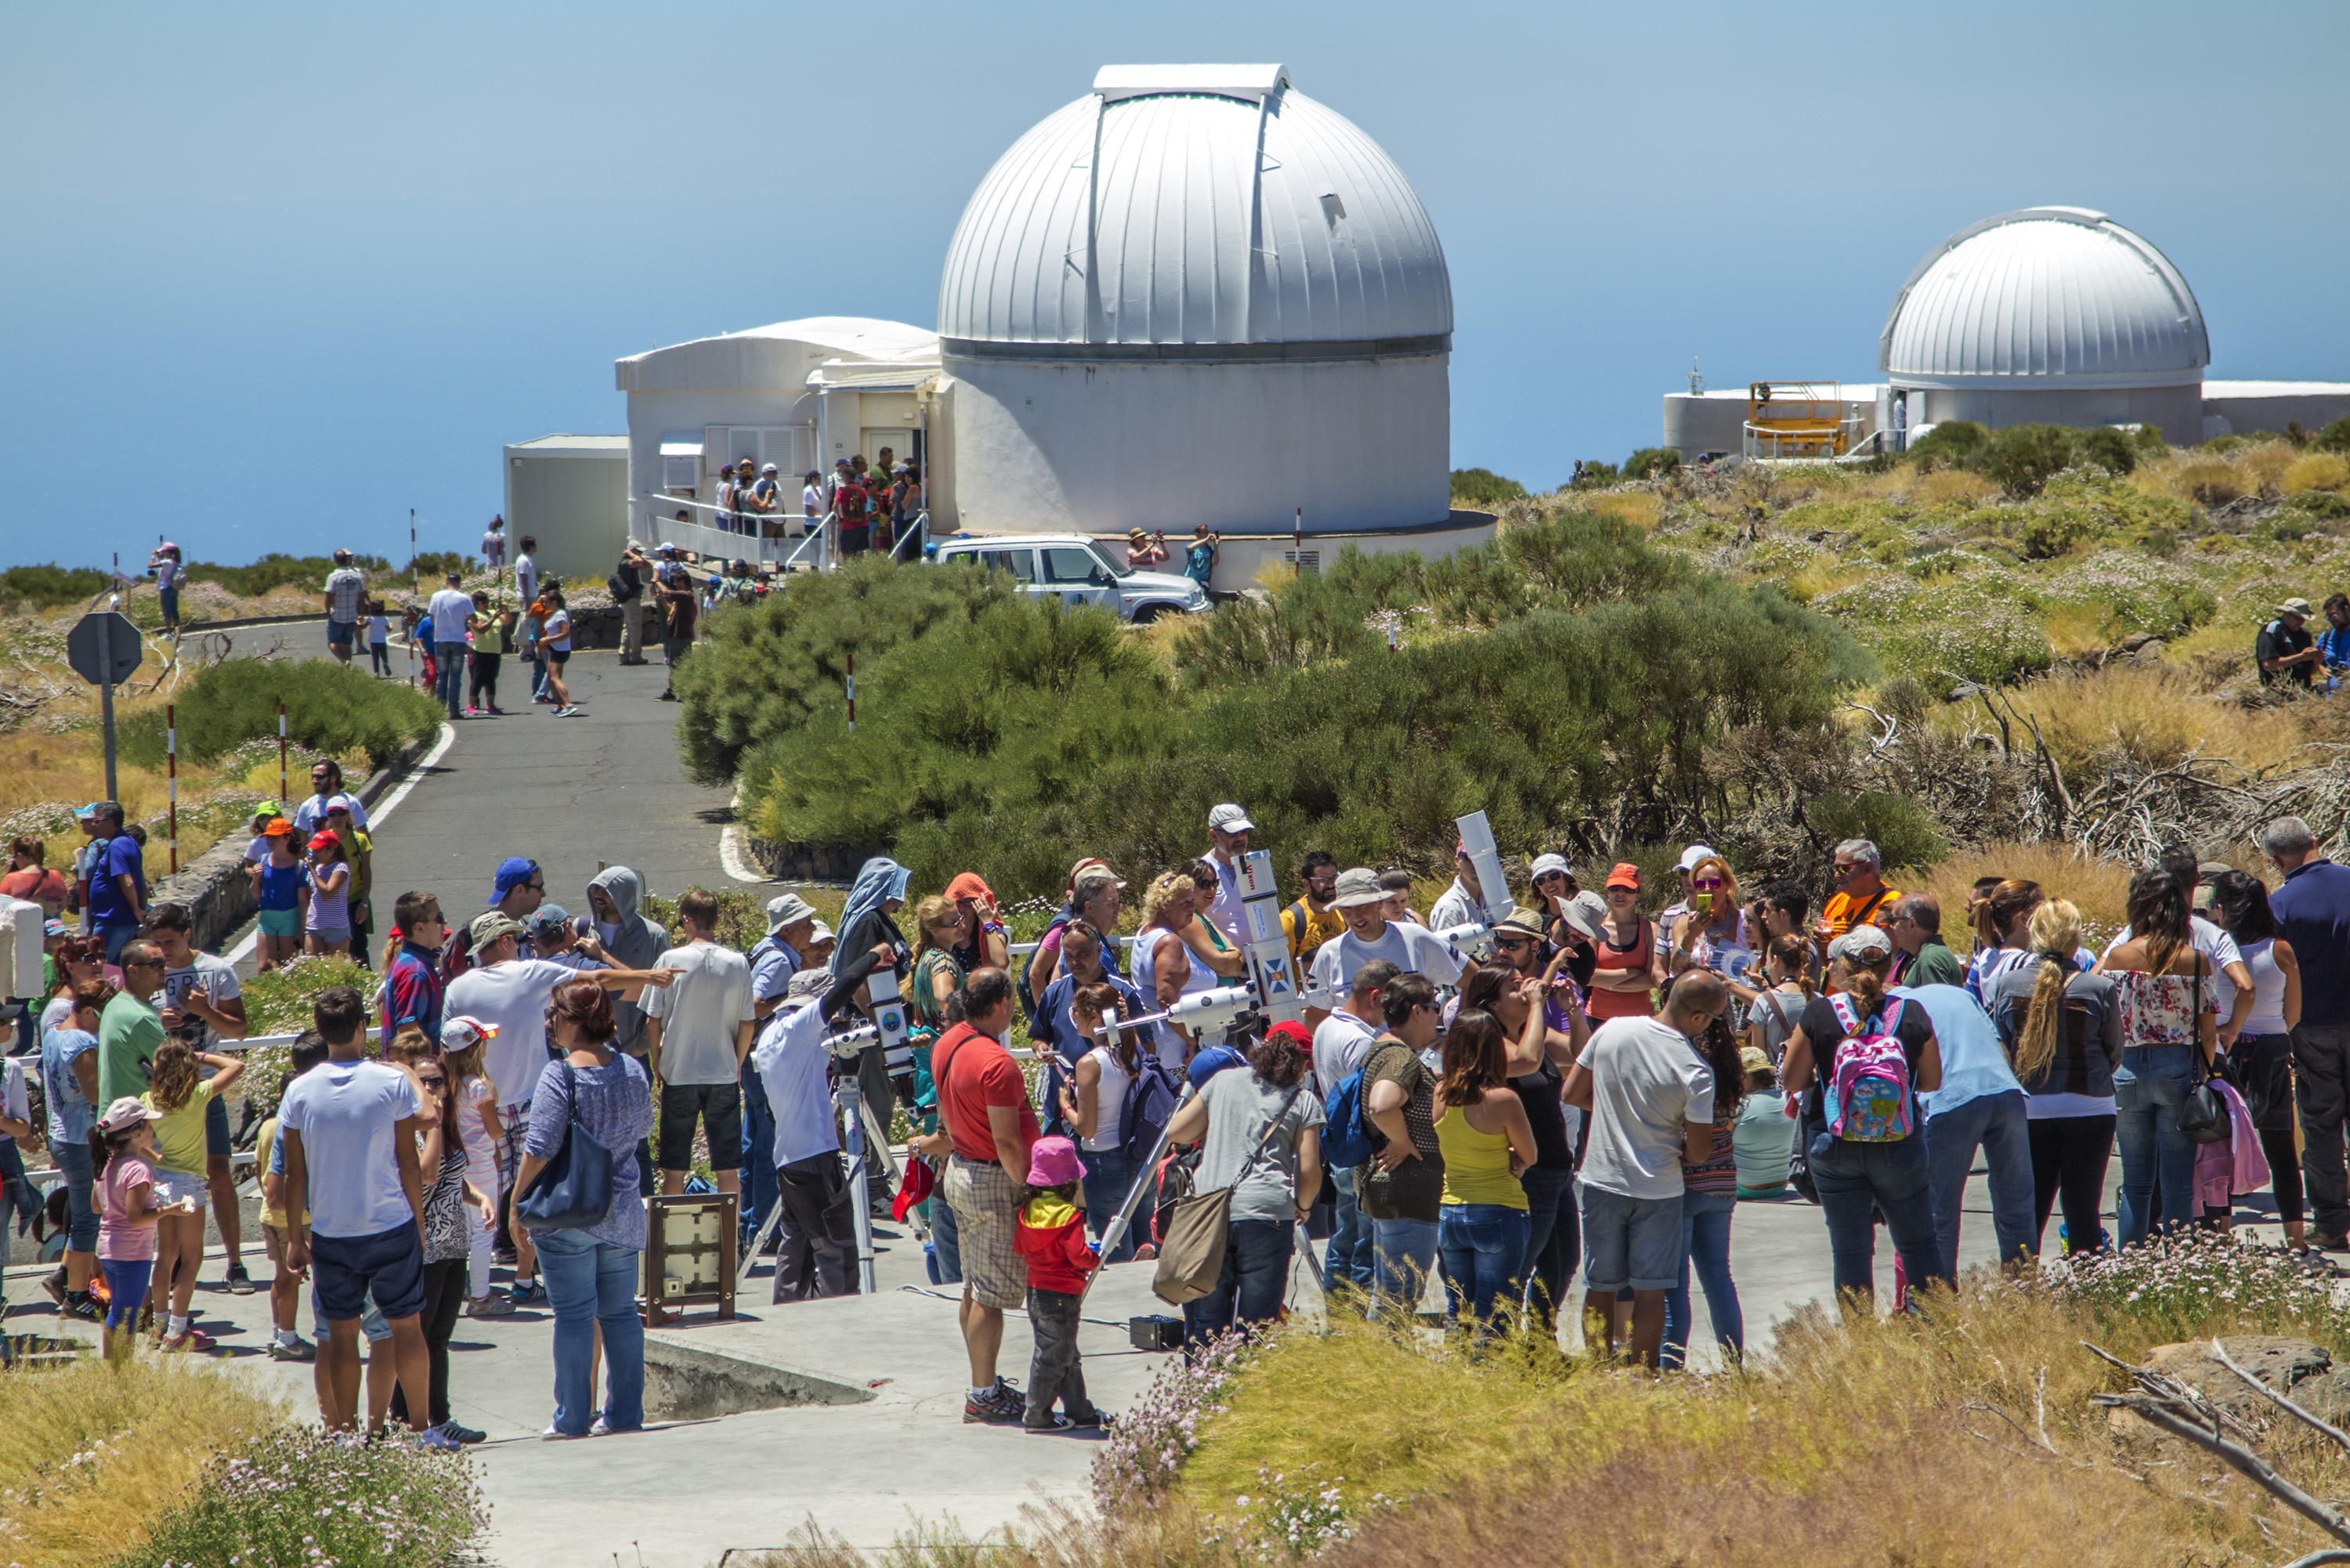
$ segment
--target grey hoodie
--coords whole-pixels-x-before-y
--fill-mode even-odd
[[[606,945],[616,965],[622,969],[649,970],[671,945],[668,931],[638,912],[643,886],[638,873],[625,866],[613,866],[598,874],[590,882],[590,888],[600,888],[607,893],[619,918],[618,935]],[[614,1012],[619,1030],[614,1043],[617,1048],[634,1056],[645,1052],[645,1014],[639,1006],[615,995]],[[590,898],[588,913],[580,919],[590,931],[596,929],[595,903]]]

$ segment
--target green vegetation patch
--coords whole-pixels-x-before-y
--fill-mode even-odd
[[[176,701],[182,755],[202,765],[234,752],[241,745],[277,734],[278,703],[286,704],[289,736],[296,744],[332,755],[364,753],[373,766],[381,766],[405,745],[436,732],[442,710],[431,695],[400,682],[379,680],[360,670],[323,659],[280,662],[233,659],[204,668],[181,689]],[[161,767],[165,752],[164,712],[151,708],[131,716],[120,728],[122,753],[139,766]]]

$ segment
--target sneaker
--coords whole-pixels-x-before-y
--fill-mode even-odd
[[[554,702],[554,699],[547,695],[534,695],[531,700],[534,704],[546,704],[551,706]]]
[[[1068,1417],[1048,1413],[1044,1422],[1040,1423],[1032,1419],[1024,1420],[1025,1431],[1031,1435],[1054,1434],[1071,1430],[1075,1424]]]
[[[317,1353],[314,1344],[298,1336],[291,1343],[273,1337],[268,1346],[267,1354],[272,1360],[294,1363],[314,1363]]]
[[[61,1265],[52,1273],[42,1280],[43,1287],[52,1298],[62,1314],[68,1305],[68,1295],[66,1269]]]
[[[589,1437],[599,1437],[608,1435],[611,1429],[605,1416],[599,1413],[592,1421],[589,1430]]]
[[[518,1263],[518,1256],[516,1251],[510,1243],[494,1246],[494,1264],[512,1268]]]
[[[542,1440],[554,1441],[577,1440],[590,1434],[570,1434],[563,1432],[551,1425],[541,1432]]]
[[[1097,1408],[1083,1416],[1068,1417],[1070,1427],[1082,1430],[1097,1430],[1109,1428],[1116,1421],[1115,1416]]]
[[[68,1292],[59,1310],[60,1315],[66,1318],[92,1323],[102,1322],[107,1313],[89,1291],[84,1291],[79,1293]]]
[[[2309,1245],[2314,1251],[2350,1251],[2350,1237],[2341,1233],[2328,1233],[2313,1228],[2306,1233]]]
[[[474,1446],[486,1440],[486,1433],[482,1430],[467,1428],[452,1419],[441,1424],[436,1429],[462,1446]]]
[[[443,1452],[458,1452],[462,1446],[459,1440],[440,1427],[430,1427],[415,1434],[417,1444],[426,1451]]]
[[[666,691],[660,695],[660,700],[665,701],[675,701],[679,700],[673,691]]]
[[[256,1287],[242,1262],[233,1262],[228,1268],[225,1280],[226,1287],[230,1293],[242,1296],[247,1296],[255,1293]]]
[[[215,1343],[210,1336],[192,1327],[180,1334],[166,1339],[161,1348],[166,1352],[208,1353],[215,1348]]]
[[[501,1318],[512,1315],[515,1310],[514,1302],[507,1296],[494,1293],[471,1300],[465,1307],[465,1315],[473,1318]]]
[[[481,711],[477,705],[468,704],[464,711],[466,716],[470,717],[478,716]]]
[[[487,707],[486,713],[494,716],[505,716],[505,711],[493,704]]]
[[[509,1311],[515,1306],[529,1304],[535,1302],[543,1303],[546,1299],[545,1287],[535,1279],[516,1282],[508,1292]]]
[[[987,1395],[975,1398],[967,1392],[962,1420],[966,1423],[1005,1425],[1024,1422],[1026,1415],[1026,1401],[1024,1397],[1006,1380],[999,1379],[996,1387]]]

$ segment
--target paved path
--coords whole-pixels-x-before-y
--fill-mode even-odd
[[[575,916],[587,912],[588,882],[608,865],[626,865],[639,871],[649,891],[671,899],[697,882],[714,889],[731,885],[719,851],[731,791],[691,786],[681,775],[674,732],[680,708],[659,699],[666,679],[660,662],[623,669],[616,652],[582,651],[567,666],[569,686],[586,714],[559,720],[528,700],[529,667],[515,657],[504,659],[499,690],[506,715],[455,721],[453,740],[373,831],[378,943],[383,940],[394,898],[412,888],[436,893],[453,926],[487,908],[495,865],[511,854],[530,857],[545,868],[549,899]],[[223,944],[233,951],[252,927]],[[395,670],[406,669],[400,650],[394,649]],[[289,639],[289,652],[307,647]]]

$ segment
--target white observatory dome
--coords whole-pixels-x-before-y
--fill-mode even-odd
[[[1106,67],[1089,94],[1045,119],[1011,147],[983,180],[957,225],[942,275],[938,328],[949,354],[966,344],[1093,345],[1112,350],[1088,358],[1192,358],[1224,362],[1296,357],[1275,353],[1150,353],[1169,346],[1325,344],[1312,358],[1386,354],[1445,352],[1453,323],[1448,270],[1436,233],[1409,182],[1375,141],[1338,113],[1292,89],[1280,66]]]
[[[2097,212],[2051,205],[2009,213],[1963,228],[1939,245],[1911,274],[1894,302],[1881,335],[1877,366],[1896,386],[1957,390],[2006,389],[2055,390],[2199,386],[2210,355],[2204,322],[2186,279],[2151,243]],[[1953,407],[1952,417],[1981,417]]]

